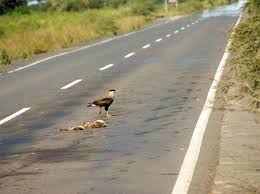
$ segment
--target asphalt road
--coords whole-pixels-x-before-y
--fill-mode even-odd
[[[233,10],[224,8],[201,14],[184,17],[176,20],[169,20],[133,33],[77,50],[70,50],[68,54],[61,55],[23,69],[13,69],[0,75],[0,185],[1,193],[51,193],[130,194],[160,194],[171,193],[176,180],[194,128],[202,108],[227,42],[227,32],[232,28],[239,14],[237,10]],[[94,108],[86,108],[87,103],[105,94],[107,90],[113,88],[120,90],[111,108],[112,118],[107,120],[108,128],[68,133],[61,133],[58,129],[97,119],[99,110]],[[25,111],[8,121],[9,116],[21,110]],[[75,84],[66,89],[60,89],[76,80]]]

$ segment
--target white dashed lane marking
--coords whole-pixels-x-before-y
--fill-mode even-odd
[[[0,125],[1,125],[14,118],[18,116],[31,109],[31,107],[27,107],[29,108],[24,108],[9,116],[1,120],[0,121]]]
[[[151,45],[152,44],[148,44],[144,46],[141,48],[145,49],[150,47]]]
[[[107,65],[99,69],[101,71],[105,70],[106,69],[110,68],[114,66],[114,64],[110,64],[108,65]]]
[[[77,79],[79,80],[76,80],[72,82],[67,85],[64,86],[60,89],[64,90],[69,88],[78,83],[82,81],[82,79]]]
[[[175,33],[176,34],[180,31],[177,30],[173,32]]]
[[[166,36],[167,38],[171,37],[171,34],[167,34]]]
[[[136,54],[133,52],[131,53],[130,53],[123,57],[125,58],[129,58],[134,55]]]
[[[158,38],[160,39],[155,40],[155,42],[159,42],[162,41],[162,38]]]
[[[185,28],[186,27],[182,27],[181,30],[184,30]]]

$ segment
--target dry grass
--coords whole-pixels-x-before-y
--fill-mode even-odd
[[[150,21],[152,20],[142,16],[129,16],[127,17],[122,18],[118,20],[117,19],[116,25],[121,33],[123,33],[131,31],[140,29],[142,27]]]
[[[251,107],[251,111],[259,111],[260,105],[260,44],[260,14],[251,15],[247,15],[245,11],[244,15],[246,15],[243,20],[237,27],[234,32],[232,39],[232,43],[230,48],[231,56],[227,64],[226,69],[226,74],[222,80],[220,84],[219,91],[219,99],[223,101],[236,100],[242,103],[245,108]]]
[[[93,40],[101,37],[112,36],[119,33],[123,33],[139,29],[146,24],[152,21],[151,18],[143,16],[133,16],[126,13],[125,9],[119,10],[108,10],[93,10],[75,13],[33,13],[32,15],[22,16],[6,16],[0,17],[0,24],[4,21],[6,25],[0,26],[0,64],[4,64],[10,61],[4,61],[3,53],[1,58],[1,55],[4,51],[4,55],[13,60],[20,58],[27,58],[35,54],[43,53],[67,47],[84,42],[86,43]]]
[[[35,54],[44,53],[50,51],[56,50],[61,48],[65,48],[74,44],[81,42],[87,42],[101,36],[97,32],[97,25],[91,25],[83,26],[79,25],[72,28],[64,26],[65,27],[54,27],[56,26],[41,29],[34,31],[16,35],[5,39],[0,40],[0,47],[6,51],[13,59],[22,58],[27,58]]]

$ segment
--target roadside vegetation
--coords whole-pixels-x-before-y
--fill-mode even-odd
[[[233,34],[233,39],[230,50],[231,54],[231,57],[227,65],[227,72],[221,85],[222,92],[227,93],[231,86],[238,88],[228,96],[228,98],[235,99],[247,99],[254,110],[259,110],[260,106],[260,0],[249,0],[247,4],[244,12],[244,16],[242,22],[238,25]]]
[[[163,9],[163,0],[69,0],[48,0],[44,3],[40,3],[36,5],[28,6],[25,0],[0,0],[0,64],[5,65],[11,64],[15,60],[23,58],[24,59],[29,58],[34,55],[69,47],[81,43],[87,43],[91,41],[120,34],[139,29],[142,27],[155,21],[158,16],[165,16]],[[191,13],[197,11],[223,4],[229,3],[233,0],[185,0],[180,2],[178,9],[173,5],[169,5],[169,10],[168,14],[171,16]]]

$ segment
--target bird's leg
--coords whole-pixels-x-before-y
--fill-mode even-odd
[[[112,117],[112,115],[109,115],[108,111],[105,112],[107,113],[106,116],[108,118]]]
[[[102,110],[100,106],[99,116],[100,115],[102,114]]]

